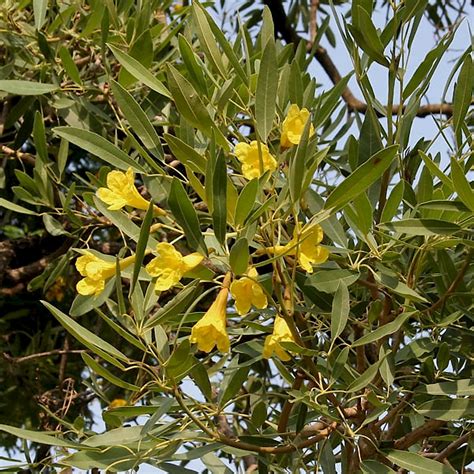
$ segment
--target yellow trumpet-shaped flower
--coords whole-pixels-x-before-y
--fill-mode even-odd
[[[231,283],[230,290],[235,302],[236,309],[239,315],[244,315],[248,313],[252,305],[259,309],[263,309],[267,307],[267,298],[260,284],[255,281],[258,276],[256,269],[252,267],[248,272],[247,275]]]
[[[119,399],[115,399],[109,404],[108,408],[111,409],[116,408],[123,407],[128,405],[128,402],[126,400],[118,398]]]
[[[307,226],[299,233],[295,229],[295,233],[293,239],[289,243],[284,246],[277,246],[267,250],[273,250],[276,255],[296,255],[299,263],[302,268],[309,273],[313,272],[312,264],[318,264],[323,263],[328,259],[329,251],[318,244],[323,240],[323,232],[321,227],[317,224],[311,224]]]
[[[242,164],[242,173],[245,178],[249,180],[256,178],[258,178],[268,170],[273,171],[277,168],[277,162],[274,157],[270,154],[268,147],[264,144],[259,145],[257,141],[251,141],[250,145],[243,142],[238,143],[235,147],[234,152],[238,159]]]
[[[125,172],[115,170],[108,173],[107,178],[107,187],[102,187],[97,190],[97,196],[108,205],[108,210],[118,210],[127,205],[142,210],[147,210],[149,206],[149,202],[140,195],[134,183],[134,173],[131,167]],[[162,215],[167,213],[157,206],[154,206],[155,214]]]
[[[281,316],[277,316],[274,323],[273,333],[266,337],[262,356],[267,359],[271,358],[274,354],[283,361],[287,361],[291,359],[290,355],[286,352],[280,344],[282,342],[296,342],[287,323]]]
[[[76,288],[79,294],[87,296],[88,295],[97,295],[101,293],[105,286],[105,281],[115,275],[116,269],[116,264],[113,262],[106,261],[89,252],[87,252],[76,260],[76,267],[78,271],[84,278],[77,283]],[[135,261],[135,255],[120,260],[119,265],[121,270],[123,270]]]
[[[165,291],[176,285],[180,281],[184,274],[196,267],[202,261],[204,257],[198,253],[194,253],[184,256],[170,244],[165,242],[162,242],[157,245],[156,249],[158,256],[151,260],[146,266],[147,272],[152,276],[157,278],[155,285],[155,291]]]
[[[282,132],[280,141],[281,147],[288,148],[294,145],[298,145],[304,130],[305,125],[310,116],[310,112],[305,108],[299,109],[298,105],[292,104],[289,109],[288,113],[282,124]],[[314,134],[314,129],[313,125],[310,125],[309,137]]]
[[[228,293],[229,291],[226,286],[220,290],[216,299],[202,318],[193,326],[190,338],[190,343],[197,343],[198,350],[209,353],[216,345],[220,352],[228,352],[230,347],[230,343],[226,327],[226,313]]]

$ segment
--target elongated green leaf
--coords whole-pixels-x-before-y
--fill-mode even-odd
[[[452,156],[451,159],[451,179],[453,183],[454,188],[459,197],[463,202],[470,210],[474,212],[474,193],[461,165],[457,162],[456,158]]]
[[[471,54],[467,54],[462,65],[454,91],[453,104],[453,121],[456,138],[459,146],[462,144],[461,134],[461,127],[464,122],[468,108],[472,100],[473,90],[473,79],[474,71]]]
[[[212,193],[213,209],[212,213],[213,227],[216,238],[221,244],[225,243],[227,224],[227,171],[224,153],[220,153],[216,159],[212,174]]]
[[[0,198],[0,207],[2,207],[18,213],[30,215],[40,215],[34,211],[31,210],[23,207],[17,204],[11,202],[3,198]]]
[[[449,395],[466,396],[470,396],[474,395],[474,379],[462,379],[454,381],[450,382],[443,382],[432,384],[423,385],[417,389],[418,392],[427,393],[431,395]]]
[[[60,137],[65,139],[94,155],[108,164],[110,164],[122,170],[126,170],[130,167],[136,171],[143,172],[144,168],[137,162],[132,159],[123,151],[98,134],[83,129],[72,127],[57,127],[53,129],[54,133]]]
[[[235,356],[232,360],[227,369],[227,371],[221,386],[222,388],[220,393],[219,404],[222,407],[241,389],[242,385],[247,378],[249,370],[249,366],[239,367],[238,356]]]
[[[385,222],[389,221],[396,215],[403,197],[404,189],[404,180],[402,180],[398,183],[397,183],[391,192],[389,197],[384,206],[381,218],[381,222]]]
[[[82,326],[65,314],[46,301],[40,301],[62,325],[69,332],[82,343],[93,350],[96,348],[106,352],[112,356],[123,361],[128,362],[128,358],[121,352],[113,346]]]
[[[437,235],[449,235],[457,232],[461,230],[460,226],[454,223],[435,219],[403,219],[405,220],[396,221],[388,223],[384,223],[380,225],[381,228],[396,232],[403,233],[410,235],[418,235],[422,236]]]
[[[59,85],[52,84],[42,83],[30,81],[16,80],[0,80],[0,91],[4,91],[16,95],[27,96],[31,95],[31,96],[47,94],[56,91],[60,89]]]
[[[330,209],[334,212],[343,207],[367,189],[389,168],[397,153],[398,145],[393,145],[378,152],[363,164],[356,169],[353,173],[334,189],[328,198],[325,204],[325,209]]]
[[[193,126],[210,136],[213,127],[213,123],[209,114],[199,95],[190,82],[179,73],[177,69],[168,64],[168,71],[169,85],[172,96],[178,110]]]
[[[62,447],[77,449],[79,444],[61,439],[61,438],[48,434],[31,430],[22,429],[2,424],[0,424],[0,431],[8,433],[18,438],[28,440],[40,444]]]
[[[125,90],[120,84],[115,81],[112,81],[112,90],[119,106],[134,132],[138,135],[144,146],[150,150],[155,156],[161,156],[161,143],[158,135],[156,131],[145,113],[130,93]]]
[[[62,64],[68,76],[78,85],[82,85],[82,80],[78,69],[68,50],[65,46],[62,46],[58,52],[61,59]]]
[[[207,249],[200,228],[200,224],[195,210],[192,203],[187,194],[183,186],[179,180],[174,178],[172,183],[168,200],[168,204],[174,216],[181,227],[182,227],[187,239],[189,246],[194,250],[200,249],[203,253],[207,255]]]
[[[349,297],[349,293],[347,287],[343,281],[341,280],[335,293],[332,305],[331,320],[331,340],[333,341],[341,334],[345,327],[348,319],[350,306]]]
[[[264,49],[257,81],[255,104],[256,112],[256,128],[260,138],[265,143],[272,127],[276,109],[276,100],[278,85],[278,70],[275,45],[273,41],[269,41]]]
[[[136,466],[137,460],[128,447],[114,446],[105,448],[101,451],[84,450],[84,443],[79,451],[66,457],[61,458],[61,464],[74,467],[85,471],[93,469],[108,471],[112,465],[115,472],[126,472],[132,469]],[[123,444],[123,437],[121,442],[116,444]],[[109,434],[104,432],[104,435]]]
[[[360,274],[349,270],[341,269],[334,270],[318,270],[307,278],[306,283],[314,287],[318,290],[327,293],[335,293],[338,288],[339,282],[343,282],[345,286],[349,286],[355,282],[359,278]]]
[[[46,19],[46,15],[48,6],[48,0],[33,0],[33,7],[35,24],[35,28],[39,30],[41,29]]]
[[[245,273],[247,270],[249,262],[249,248],[248,241],[245,237],[241,237],[241,238],[237,240],[233,246],[232,246],[229,258],[229,262],[233,272],[237,275]]]
[[[216,70],[223,78],[227,79],[227,74],[222,59],[222,54],[219,49],[213,34],[212,33],[208,20],[202,8],[197,5],[198,4],[193,3],[192,11],[194,24],[195,24],[197,36],[198,36],[201,47],[205,53],[207,58]]]
[[[401,313],[395,320],[376,329],[363,336],[357,340],[352,344],[352,347],[356,347],[370,343],[378,340],[397,331],[404,323],[410,315],[410,313]]]
[[[368,368],[357,378],[348,386],[347,391],[348,393],[352,393],[360,390],[368,386],[372,381],[375,377],[379,369],[381,361],[378,362],[372,365]]]
[[[259,188],[259,183],[258,179],[253,179],[246,184],[239,195],[236,206],[235,217],[235,224],[240,227],[245,221],[251,212],[255,202]]]
[[[90,447],[101,447],[122,445],[125,441],[126,444],[140,441],[142,433],[141,434],[142,426],[128,426],[126,427],[122,427],[110,430],[105,433],[91,436],[84,441],[83,444]]]
[[[89,367],[91,370],[116,386],[122,388],[126,390],[135,391],[139,391],[140,387],[134,385],[126,382],[121,379],[121,378],[114,375],[109,371],[96,362],[93,358],[86,353],[82,353],[81,355],[84,361]]]
[[[300,141],[298,145],[295,153],[290,163],[289,182],[290,195],[293,203],[297,202],[301,196],[303,191],[302,187],[304,182],[304,177],[307,166],[308,158],[312,155],[316,143],[313,139],[310,144],[308,144],[311,125],[311,120],[309,117],[303,129]]]
[[[418,407],[415,410],[422,415],[434,419],[448,421],[474,417],[474,400],[469,399],[464,399],[429,400]]]
[[[363,474],[391,474],[391,473],[395,474],[395,471],[394,471],[386,465],[374,460],[364,460],[361,465],[361,470]]]
[[[138,61],[109,43],[108,46],[121,65],[133,76],[156,92],[166,97],[171,98],[171,95],[167,88],[145,67]]]
[[[164,134],[164,137],[174,156],[185,165],[190,167],[194,171],[205,175],[206,169],[206,159],[203,155],[199,154],[196,150],[187,144],[179,138],[169,134]]]
[[[160,324],[164,324],[169,319],[185,311],[196,298],[198,290],[198,282],[194,281],[188,285],[183,289],[170,301],[162,308],[159,309],[146,323],[146,330]]]
[[[153,219],[154,204],[151,201],[149,207],[144,217],[140,231],[140,236],[138,240],[136,249],[134,266],[133,270],[133,274],[130,293],[133,293],[136,284],[138,280],[144,257],[148,244],[150,229]]]
[[[391,450],[386,453],[387,458],[397,465],[415,474],[454,474],[455,471],[447,466],[441,463],[412,452],[395,450]]]

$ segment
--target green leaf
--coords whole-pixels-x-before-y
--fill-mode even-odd
[[[355,392],[367,387],[372,381],[375,377],[379,369],[381,361],[377,362],[369,367],[357,378],[347,387],[347,392],[350,393]]]
[[[114,446],[138,442],[142,439],[142,426],[129,426],[125,427],[122,427],[110,430],[102,434],[90,436],[90,437],[83,441],[83,445],[90,447],[101,447]]]
[[[38,213],[29,209],[23,207],[17,204],[15,204],[3,198],[0,198],[0,207],[2,207],[18,213],[30,215],[39,215]]]
[[[217,72],[225,79],[227,79],[228,75],[222,60],[222,54],[219,49],[213,34],[212,33],[208,20],[202,8],[196,4],[193,3],[192,11],[194,24],[196,28],[196,33],[198,37],[200,45],[206,56]]]
[[[90,369],[101,377],[118,387],[131,391],[139,391],[140,387],[126,382],[121,378],[114,375],[109,371],[96,362],[93,358],[86,353],[82,353],[81,355],[84,361],[89,367]]]
[[[244,237],[240,237],[234,244],[231,249],[229,258],[229,262],[233,273],[237,275],[244,274],[247,270],[249,262],[249,245],[248,240]]]
[[[453,106],[453,124],[458,146],[462,145],[461,130],[462,126],[465,121],[467,112],[472,100],[474,70],[473,70],[471,54],[469,52],[465,57],[464,61],[459,74],[457,82],[454,89]]]
[[[63,66],[65,71],[71,80],[72,79],[77,85],[82,85],[82,80],[78,69],[68,50],[65,46],[61,46],[58,52]]]
[[[395,186],[391,192],[389,197],[386,202],[381,216],[381,221],[384,222],[391,221],[397,213],[404,194],[404,185],[405,181],[401,179]]]
[[[226,374],[222,382],[219,401],[219,406],[224,407],[226,403],[232,399],[237,392],[241,389],[244,382],[246,381],[250,367],[249,366],[239,367],[239,361],[238,363],[239,356],[235,356],[230,363],[227,369]]]
[[[206,173],[206,158],[179,138],[165,133],[164,137],[173,155],[181,162],[192,170],[199,173],[204,174]]]
[[[259,183],[258,179],[253,179],[247,183],[240,193],[237,201],[234,221],[235,221],[236,226],[242,226],[252,210],[256,200],[257,195],[259,188]]]
[[[314,287],[318,290],[327,293],[335,293],[338,288],[339,282],[343,282],[347,287],[354,283],[359,278],[360,274],[349,270],[341,269],[335,270],[317,270],[307,278],[306,283]]]
[[[349,295],[348,289],[344,282],[340,281],[333,299],[331,317],[331,341],[334,341],[342,333],[347,323],[350,308]]]
[[[113,346],[82,326],[65,314],[46,301],[40,301],[56,318],[67,331],[80,342],[90,348],[95,352],[98,348],[101,352],[104,351],[114,357],[123,361],[128,362],[128,358],[121,352]]]
[[[438,166],[431,157],[426,155],[423,151],[419,150],[419,154],[422,159],[432,175],[436,176],[444,185],[446,185],[448,189],[454,191],[452,183],[448,176],[447,176],[440,170]]]
[[[449,235],[462,230],[460,226],[454,223],[435,219],[405,219],[403,220],[380,224],[380,228],[400,233],[411,235],[427,236],[434,235]]]
[[[184,188],[180,181],[176,178],[174,178],[171,185],[168,201],[169,208],[170,208],[179,225],[182,227],[190,247],[194,250],[200,249],[207,256],[207,250],[203,236],[200,230],[200,224],[195,209]]]
[[[35,82],[31,81],[15,80],[0,80],[0,90],[12,94],[22,96],[31,96],[47,94],[56,91],[60,89],[59,85],[52,84]]]
[[[145,324],[145,329],[149,329],[159,324],[164,324],[167,320],[176,316],[188,309],[192,302],[196,300],[199,282],[198,281],[194,281],[189,284],[183,289],[163,307],[158,310]]]
[[[424,12],[428,2],[428,0],[405,0],[403,9],[401,13],[402,13],[403,22],[407,22],[411,20],[415,16]]]
[[[432,395],[447,395],[466,396],[470,396],[474,395],[474,379],[461,379],[456,381],[448,382],[443,382],[432,384],[423,385],[415,390],[418,392],[425,393]]]
[[[406,312],[399,315],[395,320],[376,329],[371,331],[357,340],[352,344],[352,347],[356,347],[360,346],[365,345],[378,340],[399,330],[407,319],[408,319],[411,313]]]
[[[223,245],[225,245],[227,225],[227,173],[225,157],[224,153],[219,153],[215,162],[212,172],[212,217],[214,233],[218,241]]]
[[[303,132],[295,153],[290,162],[289,169],[289,187],[291,199],[293,203],[297,203],[304,190],[302,188],[304,181],[305,170],[307,169],[308,161],[312,154],[316,145],[316,140],[312,140],[310,144],[308,144],[311,125],[311,118],[309,117],[304,127]]]
[[[76,449],[80,446],[76,443],[67,441],[53,435],[35,431],[31,430],[22,429],[11,426],[0,424],[0,431],[8,433],[18,438],[28,440],[39,444]]]
[[[113,92],[119,106],[132,129],[140,139],[144,146],[152,152],[156,156],[160,156],[162,155],[161,151],[162,147],[158,134],[145,113],[130,93],[125,90],[120,84],[112,80],[111,83]]]
[[[77,294],[73,302],[69,311],[71,316],[75,317],[83,315],[96,308],[102,306],[110,295],[114,287],[115,281],[115,276],[106,283],[105,288],[100,295],[96,296],[86,296]]]
[[[187,375],[192,368],[196,363],[196,359],[192,355],[190,351],[190,343],[189,339],[185,339],[173,353],[165,364],[166,372],[168,376],[172,378],[174,382],[178,382]]]
[[[378,180],[385,171],[389,168],[397,153],[398,145],[393,145],[380,151],[360,166],[332,191],[325,204],[325,209],[331,209],[335,212],[343,207],[371,186],[374,182]]]
[[[416,411],[420,414],[429,418],[447,421],[471,418],[474,416],[474,400],[468,399],[450,399],[442,400],[436,399],[434,400],[430,400],[417,407]]]
[[[454,156],[451,156],[451,179],[453,183],[453,187],[461,200],[470,210],[474,212],[474,193],[463,169],[459,163]]]
[[[168,67],[168,73],[169,85],[172,96],[178,110],[192,125],[210,137],[213,127],[213,122],[208,112],[199,95],[190,82],[180,74],[176,68],[169,64]]]
[[[103,471],[111,470],[112,465],[115,472],[126,472],[134,468],[137,464],[137,460],[129,448],[123,447],[112,447],[106,447],[103,451],[86,451],[82,450],[68,456],[61,458],[61,464],[74,467],[85,471],[94,469],[105,470]],[[108,434],[104,432],[104,436]],[[122,442],[123,445],[123,437]]]
[[[358,45],[370,58],[383,66],[388,67],[389,63],[384,55],[384,47],[373,23],[369,15],[366,10],[359,6],[357,8],[357,25],[347,25]]]
[[[171,95],[167,88],[145,67],[138,61],[109,43],[108,46],[121,65],[132,75],[138,80],[146,85],[156,92],[170,99]]]
[[[35,24],[35,29],[40,30],[45,22],[46,18],[46,15],[48,7],[48,0],[33,0],[33,8]]]
[[[366,460],[361,463],[361,470],[363,474],[391,474],[391,473],[395,474],[395,471],[394,471],[386,465],[374,460]]]
[[[126,170],[130,167],[136,171],[143,172],[144,168],[137,162],[132,159],[123,151],[98,134],[83,129],[72,127],[55,127],[53,130],[56,135],[67,140],[77,146],[87,151],[102,160],[106,163],[114,166],[122,170]]]
[[[148,246],[149,235],[154,213],[154,206],[151,201],[149,207],[144,217],[140,231],[140,235],[137,244],[135,255],[135,259],[132,278],[130,294],[133,293],[136,284],[138,280],[146,250]]]
[[[276,49],[273,41],[269,41],[264,49],[261,62],[257,81],[255,103],[256,129],[262,142],[266,142],[268,136],[272,128],[276,109],[276,101],[278,86],[278,69],[276,57]]]
[[[412,452],[395,450],[391,450],[385,453],[388,459],[400,467],[405,469],[415,474],[454,474],[455,471],[441,463]]]

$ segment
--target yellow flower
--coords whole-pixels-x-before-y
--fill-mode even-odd
[[[248,313],[252,305],[259,309],[263,309],[267,307],[267,298],[260,284],[255,281],[258,276],[256,269],[252,267],[245,276],[236,281],[233,281],[230,287],[231,293],[235,301],[236,308],[239,315],[244,315]]]
[[[202,261],[204,257],[198,253],[194,253],[184,256],[170,244],[165,242],[160,242],[156,248],[158,256],[153,259],[146,265],[146,269],[149,274],[154,277],[158,277],[155,284],[155,291],[165,291],[176,285],[180,280],[184,274],[196,267]]]
[[[109,404],[108,408],[110,409],[122,407],[128,405],[128,403],[126,400],[122,399],[115,399]]]
[[[242,164],[242,173],[245,178],[249,180],[256,178],[258,178],[268,170],[273,171],[277,168],[277,163],[274,157],[269,153],[269,149],[264,143],[259,146],[257,141],[251,141],[250,145],[243,142],[238,143],[235,147],[234,152],[238,159]]]
[[[131,167],[125,172],[115,170],[108,173],[107,178],[107,188],[102,187],[97,190],[97,196],[108,205],[109,205],[108,210],[118,210],[127,205],[142,210],[147,210],[149,206],[149,202],[140,195],[134,183],[134,173]],[[167,213],[157,206],[154,206],[155,214],[159,214],[163,215]]]
[[[216,299],[202,318],[193,326],[189,342],[197,344],[199,350],[208,353],[217,345],[218,350],[222,352],[228,352],[230,347],[230,343],[226,328],[226,312],[228,292],[228,288],[224,287],[220,291]]]
[[[310,116],[310,112],[305,108],[300,110],[297,104],[292,104],[289,109],[288,113],[282,124],[282,131],[280,143],[282,147],[287,148],[299,144],[306,123]],[[309,134],[310,138],[314,133],[314,128],[311,124]]]
[[[271,358],[274,353],[278,357],[283,361],[287,361],[291,359],[289,355],[280,344],[280,342],[295,342],[294,338],[286,321],[278,315],[275,320],[273,334],[266,337],[262,356],[267,359]]]
[[[87,252],[76,260],[76,267],[81,276],[85,277],[77,283],[76,288],[79,294],[87,296],[92,294],[97,295],[101,293],[105,286],[105,280],[115,275],[116,269],[116,264],[113,262],[106,261],[89,252]],[[122,259],[119,263],[121,271],[135,261],[135,255]]]
[[[302,268],[309,273],[313,272],[312,264],[318,264],[323,263],[328,259],[329,251],[318,244],[322,241],[324,235],[321,227],[317,224],[310,224],[299,233],[295,230],[295,234],[292,240],[284,246],[277,246],[272,249],[276,255],[296,255],[299,263]]]

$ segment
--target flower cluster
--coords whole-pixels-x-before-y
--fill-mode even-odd
[[[229,352],[230,342],[227,330],[227,310],[229,294],[233,297],[235,310],[241,316],[247,315],[252,307],[262,310],[268,307],[270,296],[258,280],[259,276],[255,267],[250,266],[245,274],[233,281],[230,271],[226,276],[216,298],[202,318],[192,328],[189,342],[197,344],[197,349],[210,353],[215,347],[222,352]],[[181,279],[187,277],[191,271],[201,264],[204,258],[200,253],[182,254],[169,242],[159,242],[156,247],[153,258],[145,265],[146,272],[153,278],[155,291],[162,292],[169,290],[180,283]],[[318,224],[303,225],[297,222],[292,238],[288,243],[264,249],[264,252],[272,254],[276,257],[294,256],[299,265],[308,273],[312,273],[314,265],[327,261],[329,251],[320,245],[324,235],[321,228]],[[155,216],[167,216],[166,211],[151,203],[142,196],[135,185],[134,171],[130,168],[126,171],[112,171],[106,176],[107,187],[102,187],[97,190],[97,197],[108,205],[108,209],[117,211],[126,207],[146,211],[153,205]],[[78,282],[76,287],[79,294],[97,296],[104,290],[106,281],[135,262],[135,255],[113,261],[107,260],[87,250],[76,262],[76,268],[83,278]],[[236,144],[234,154],[242,166],[242,175],[248,180],[258,178],[277,169],[277,161],[266,144],[254,140],[249,143],[241,142]],[[277,314],[274,322],[272,334],[267,336],[264,343],[263,357],[268,358],[275,356],[286,362],[291,357],[281,344],[287,342],[295,342],[294,329],[290,320]],[[292,104],[282,124],[280,142],[282,149],[299,144],[310,115],[308,110]],[[121,406],[122,400],[115,400],[110,405]],[[314,133],[314,128],[311,123],[309,133],[311,137]]]

